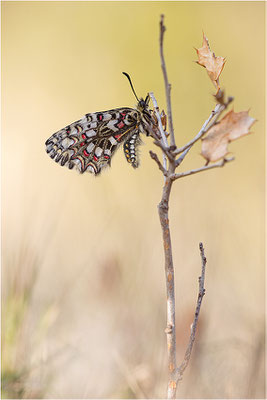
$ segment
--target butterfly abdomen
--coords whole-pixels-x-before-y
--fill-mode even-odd
[[[124,143],[124,153],[127,161],[131,164],[133,168],[137,168],[139,165],[139,154],[138,147],[141,143],[141,139],[137,130],[133,135],[131,135],[129,139]]]

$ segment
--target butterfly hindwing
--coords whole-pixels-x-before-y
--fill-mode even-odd
[[[120,145],[125,142],[124,150],[127,159],[135,169],[138,165],[137,154],[133,149],[140,143],[139,134],[139,127],[141,116],[138,110],[130,108],[119,108],[107,111],[87,114],[81,119],[55,133],[46,142],[46,150],[50,157],[62,166],[64,165],[71,169],[75,167],[81,174],[87,171],[96,175],[100,173],[103,168],[110,165],[112,156]],[[129,153],[125,152],[129,149]],[[131,155],[128,158],[127,154]]]

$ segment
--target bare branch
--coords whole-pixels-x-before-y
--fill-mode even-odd
[[[195,142],[199,140],[204,134],[207,130],[208,125],[212,119],[216,116],[221,114],[221,113],[225,108],[223,105],[219,104],[217,104],[215,108],[211,113],[209,117],[204,123],[202,127],[198,133],[192,140],[182,147],[181,148],[177,148],[174,152],[174,154],[179,154],[183,152],[188,148],[193,146]]]
[[[233,161],[234,159],[234,157],[230,158],[226,158],[219,162],[214,164],[208,165],[206,165],[197,169],[195,169],[188,171],[176,174],[171,175],[170,178],[173,181],[180,178],[198,173],[204,171],[215,168],[222,167],[227,163]]]
[[[174,380],[174,376],[176,369],[176,340],[175,317],[175,292],[174,269],[173,261],[170,229],[169,222],[169,200],[173,181],[167,176],[164,183],[161,201],[158,206],[159,217],[162,230],[165,265],[165,275],[167,299],[167,326],[165,331],[167,338],[168,371],[169,373],[167,395],[168,399],[174,399],[176,395],[176,383]],[[165,16],[161,15],[160,24],[160,52],[161,64],[164,78],[167,106],[167,111],[170,134],[170,146],[165,154],[169,157],[169,165],[168,174],[174,174],[175,170],[175,161],[174,156],[170,155],[172,149],[176,148],[173,128],[170,94],[171,87],[168,81],[165,62],[163,52],[163,38],[165,30],[166,29],[163,22]],[[158,107],[156,106],[154,111],[158,111]]]
[[[164,79],[165,87],[167,110],[168,119],[170,134],[170,145],[172,146],[176,146],[175,141],[173,123],[172,119],[171,98],[170,91],[171,93],[171,86],[168,81],[167,71],[164,57],[163,48],[163,39],[166,28],[164,24],[164,16],[162,13],[160,21],[160,40],[159,38],[160,46],[160,51],[161,65]]]
[[[214,125],[221,114],[232,100],[230,97],[225,104],[222,95],[219,102],[198,133],[193,139],[180,149],[176,148],[172,118],[171,99],[170,93],[171,87],[168,81],[166,66],[163,51],[163,43],[164,33],[166,29],[164,25],[164,15],[161,15],[160,22],[160,51],[161,65],[164,78],[170,138],[168,142],[162,123],[157,102],[153,93],[149,93],[151,99],[153,103],[154,110],[158,123],[154,130],[150,127],[151,135],[155,140],[155,144],[160,147],[163,152],[163,166],[156,154],[150,151],[150,156],[154,160],[165,177],[161,200],[158,206],[159,217],[162,230],[165,265],[166,295],[167,293],[167,325],[165,331],[167,338],[168,373],[168,380],[167,399],[176,399],[176,394],[177,384],[189,362],[195,338],[199,314],[203,296],[205,292],[204,287],[204,283],[206,260],[204,253],[203,245],[200,243],[200,249],[202,261],[202,273],[199,279],[199,292],[194,320],[192,325],[190,338],[187,350],[182,364],[177,369],[176,362],[176,340],[175,317],[175,285],[171,238],[169,219],[169,201],[172,185],[176,179],[214,168],[224,166],[224,164],[233,160],[235,158],[224,159],[216,164],[206,165],[200,168],[177,174],[175,174],[175,170],[182,162],[192,147],[207,131],[210,127]],[[169,161],[167,170],[166,156]],[[180,154],[179,158],[175,159]]]
[[[157,164],[159,168],[165,177],[169,176],[168,175],[167,171],[162,165],[158,158],[157,154],[152,151],[149,151],[149,153],[151,157]]]
[[[167,326],[165,330],[167,338],[168,369],[169,374],[168,381],[167,399],[174,399],[176,392],[176,383],[174,380],[174,376],[176,369],[176,341],[175,318],[175,293],[174,270],[172,254],[172,250],[168,211],[169,207],[169,199],[172,185],[172,181],[167,177],[163,188],[162,199],[158,206],[159,216],[162,230],[165,265],[165,274],[167,298]]]
[[[205,294],[205,290],[204,286],[205,278],[206,263],[207,261],[204,252],[204,248],[202,243],[200,243],[199,246],[201,256],[202,264],[201,275],[199,278],[199,290],[194,320],[191,326],[191,332],[189,341],[187,349],[185,353],[184,359],[180,366],[177,369],[175,373],[175,379],[176,383],[182,379],[183,374],[185,370],[188,365],[191,355],[195,339],[197,326],[199,317],[200,310],[203,298]]]
[[[217,104],[207,120],[206,120],[198,133],[192,140],[182,147],[177,149],[173,151],[173,154],[177,155],[181,153],[183,153],[183,157],[176,160],[176,167],[180,165],[183,160],[185,156],[191,148],[198,140],[202,138],[205,133],[215,124],[222,113],[228,106],[233,100],[233,97],[229,97],[227,102],[224,104]],[[188,149],[186,153],[184,152]]]

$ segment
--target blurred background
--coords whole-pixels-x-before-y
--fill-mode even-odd
[[[191,360],[177,391],[177,398],[264,398],[264,123],[265,53],[264,40],[265,2],[6,2],[2,4],[2,377],[2,398],[162,398],[166,396],[167,374],[166,337],[166,304],[162,240],[157,211],[163,184],[162,174],[147,152],[156,150],[150,138],[143,137],[140,168],[136,171],[127,164],[121,149],[112,160],[112,167],[96,178],[89,174],[80,175],[54,163],[46,154],[44,142],[53,133],[90,112],[135,105],[135,99],[122,70],[131,74],[138,96],[144,96],[153,90],[161,109],[166,107],[158,44],[160,14],[165,13],[166,32],[164,45],[169,79],[172,85],[172,105],[177,146],[182,146],[196,134],[214,107],[214,89],[205,70],[193,62],[197,59],[194,47],[202,46],[202,30],[207,35],[212,51],[227,60],[220,82],[227,94],[236,97],[233,105],[236,112],[250,109],[250,115],[257,119],[251,134],[229,145],[237,160],[224,167],[176,181],[169,205],[175,267],[177,322],[177,359],[181,362],[187,345],[198,292],[198,278],[201,268],[198,244],[203,241],[207,257],[206,288],[196,341]],[[198,143],[181,166],[181,171],[203,166]]]

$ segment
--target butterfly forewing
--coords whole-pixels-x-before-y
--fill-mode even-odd
[[[137,157],[135,149],[133,149],[133,144],[137,146],[140,142],[137,139],[140,126],[141,116],[138,110],[130,108],[120,108],[112,110],[87,114],[80,120],[69,125],[52,135],[46,142],[46,150],[50,157],[62,166],[64,165],[71,169],[75,167],[80,173],[87,171],[96,175],[100,173],[103,168],[110,165],[111,159],[116,150],[122,143],[126,141],[127,145],[124,149],[127,160],[135,167],[137,166]],[[132,134],[135,138],[131,143]]]

